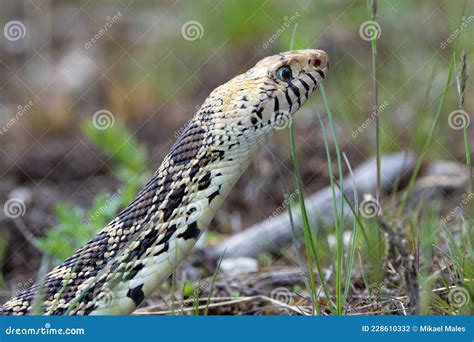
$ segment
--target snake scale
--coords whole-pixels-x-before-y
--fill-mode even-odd
[[[207,227],[221,204],[261,146],[278,130],[286,127],[293,114],[300,108],[327,74],[329,64],[327,54],[320,50],[308,49],[283,52],[260,60],[254,67],[213,90],[183,131],[151,179],[138,194],[135,200],[90,241],[62,264],[54,269],[41,280],[3,305],[0,314],[9,315],[43,314],[48,315],[121,315],[132,313],[162,282],[166,280],[185,257],[189,254],[203,230]]]

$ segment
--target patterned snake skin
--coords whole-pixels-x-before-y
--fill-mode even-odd
[[[308,49],[285,52],[262,59],[251,69],[215,89],[205,101],[176,142],[152,178],[139,193],[134,201],[125,209],[94,238],[61,265],[53,269],[44,279],[6,303],[0,310],[1,315],[22,315],[34,313],[53,315],[105,315],[130,314],[164,281],[168,278],[184,258],[190,253],[202,230],[206,228],[222,203],[255,154],[274,132],[287,126],[292,114],[298,110],[325,77],[328,69],[328,57],[324,51]]]

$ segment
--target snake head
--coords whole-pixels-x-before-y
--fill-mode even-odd
[[[248,77],[260,82],[259,91],[259,97],[260,103],[249,120],[255,122],[255,115],[257,118],[257,127],[259,122],[262,128],[271,127],[273,131],[286,128],[290,124],[292,116],[307,100],[319,84],[323,81],[327,74],[329,65],[327,53],[321,50],[309,49],[305,50],[297,50],[289,51],[265,58],[258,62],[252,69],[247,72]]]
[[[327,75],[329,64],[327,53],[321,50],[308,49],[283,52],[260,60],[254,67],[214,90],[201,108],[201,112],[205,113],[210,110],[215,111],[216,105],[219,109],[222,125],[235,133],[240,131],[239,136],[247,140],[262,141],[276,131],[288,127],[292,116],[307,100],[319,84]]]
[[[307,100],[319,84],[327,75],[329,64],[327,53],[321,50],[308,49],[283,52],[260,60],[254,67],[217,88],[208,97],[189,126],[187,131],[179,141],[180,146],[189,141],[198,141],[193,135],[199,130],[206,140],[208,145],[212,145],[214,149],[223,149],[227,146],[231,149],[237,149],[248,150],[248,146],[252,146],[252,150],[266,141],[276,131],[286,128],[290,124],[292,116]]]

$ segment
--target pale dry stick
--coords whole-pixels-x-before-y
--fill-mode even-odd
[[[240,297],[236,298],[230,297],[211,297],[210,300],[214,303],[200,305],[196,308],[197,307],[185,307],[180,310],[180,312],[193,312],[197,309],[205,311],[206,307],[211,308],[227,305],[232,305],[250,301],[257,299],[260,296],[251,296],[249,297]],[[176,311],[170,310],[160,310],[161,308],[157,306],[153,306],[142,309],[140,309],[134,312],[134,315],[151,315],[149,314],[158,315],[174,315]],[[193,304],[194,299],[188,299],[183,301],[183,305],[189,304]],[[199,302],[207,302],[209,298],[207,297],[205,298],[198,298]],[[216,300],[219,303],[215,303]]]
[[[214,302],[207,305],[208,304],[201,305],[197,307],[188,307],[181,310],[183,312],[194,312],[196,309],[205,311],[206,307],[211,308],[215,308],[223,306],[239,304],[246,302],[253,302],[259,300],[264,300],[269,302],[275,305],[295,312],[302,315],[302,313],[299,306],[293,306],[282,302],[264,295],[255,295],[257,296],[241,297],[211,297],[211,301],[219,301],[218,303]],[[174,313],[170,310],[166,310],[154,311],[154,309],[159,309],[159,307],[149,307],[149,308],[137,310],[134,314],[137,315],[169,315]],[[192,304],[192,300],[186,300],[182,302],[185,304]],[[199,298],[200,303],[201,301],[207,302],[208,298]],[[311,311],[303,314],[311,316]]]
[[[402,312],[405,310],[402,308],[398,309],[392,309],[384,311],[375,311],[359,313],[355,313],[350,315],[351,316],[358,316],[365,315],[363,316],[370,315],[383,315],[392,314],[392,316],[394,312]]]
[[[202,251],[208,258],[217,260],[222,254],[227,247],[226,257],[256,257],[261,253],[266,252],[277,251],[292,242],[292,234],[290,221],[288,215],[284,213],[268,219],[244,230],[212,247],[206,246]],[[415,155],[409,151],[382,156],[382,163],[384,172],[382,176],[382,190],[387,191],[402,178],[409,177],[415,163]],[[354,190],[353,186],[355,182],[358,195],[375,192],[376,186],[374,171],[376,163],[376,159],[370,159],[357,167],[353,172],[354,176],[347,176],[344,182],[346,186],[344,194],[350,201],[354,201]],[[328,227],[332,226],[334,219],[331,208],[332,198],[332,191],[329,186],[306,198],[306,208],[311,222],[319,221]],[[294,215],[294,224],[298,233],[302,234],[302,225],[300,216]],[[348,206],[344,211],[351,218],[352,212]],[[341,194],[337,188],[336,193],[339,202]]]
[[[389,313],[398,312],[402,312],[404,316],[408,316],[408,311],[407,311],[405,306],[404,301],[397,298],[396,297],[384,296],[384,298],[388,298],[387,300],[379,302],[377,302],[364,306],[360,306],[356,308],[359,309],[370,309],[371,307],[378,306],[383,307],[384,305],[396,303],[394,304],[401,307],[400,308],[394,309],[388,309],[384,312]],[[374,313],[377,311],[373,311],[371,312],[364,312],[366,313]]]
[[[452,285],[450,286],[441,287],[434,289],[432,289],[431,292],[434,293],[441,293],[445,294],[450,292],[449,291],[458,289],[459,287],[460,286]],[[392,299],[399,301],[401,303],[406,303],[411,300],[410,299],[408,295],[404,295],[404,296],[393,297]],[[467,280],[469,279],[464,279]]]

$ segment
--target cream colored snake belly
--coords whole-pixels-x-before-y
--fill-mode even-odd
[[[134,201],[126,208],[95,237],[61,265],[55,268],[42,280],[9,301],[0,310],[0,314],[21,315],[35,313],[55,315],[73,315],[130,314],[164,281],[168,278],[184,258],[189,254],[201,233],[207,227],[218,209],[255,154],[274,132],[287,126],[292,115],[303,105],[326,75],[328,68],[328,57],[324,51],[308,49],[285,52],[262,59],[251,69],[215,89],[205,101],[176,142],[152,178],[138,194]]]

